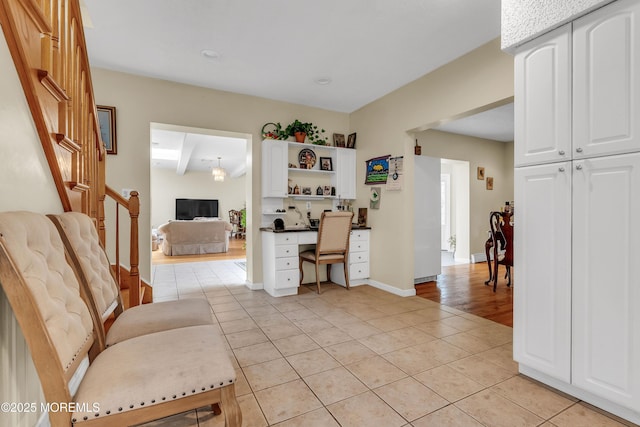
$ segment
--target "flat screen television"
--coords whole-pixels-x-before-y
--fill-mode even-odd
[[[176,220],[192,220],[196,217],[218,217],[218,200],[208,199],[196,199],[178,198],[176,201]]]

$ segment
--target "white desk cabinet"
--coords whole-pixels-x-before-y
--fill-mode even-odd
[[[350,238],[350,247],[348,260],[349,266],[349,274],[350,284],[358,284],[363,283],[363,279],[369,278],[369,260],[370,230],[352,230]],[[344,269],[342,264],[334,264],[331,270],[331,278],[334,282],[342,285],[346,285],[344,274]]]
[[[263,272],[264,288],[266,292],[273,296],[279,296],[296,295],[300,278],[299,274],[298,239],[298,233],[284,233],[262,232],[263,260]]]
[[[299,267],[299,256],[300,246],[313,244],[317,243],[317,231],[300,231],[282,232],[262,231],[263,261],[263,274],[264,290],[272,296],[285,296],[297,294],[300,280]],[[362,284],[369,276],[369,253],[370,229],[357,229],[351,231],[349,257],[349,272],[350,284]],[[335,283],[345,285],[344,269],[343,264],[332,264],[331,269],[331,280]],[[305,274],[305,278],[310,278],[315,276]]]

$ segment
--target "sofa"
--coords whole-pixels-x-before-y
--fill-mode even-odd
[[[232,225],[228,222],[223,220],[210,218],[210,219],[177,220],[166,223],[160,226],[157,231],[163,235],[162,249],[164,254],[169,256],[218,253],[227,252],[229,245],[229,239],[232,229]]]

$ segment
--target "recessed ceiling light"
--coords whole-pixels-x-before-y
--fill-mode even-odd
[[[217,52],[213,50],[209,49],[205,49],[200,52],[203,57],[210,60],[216,60],[220,59],[220,54]]]
[[[314,82],[319,85],[327,85],[331,83],[332,81],[333,80],[329,77],[319,77],[314,79]]]

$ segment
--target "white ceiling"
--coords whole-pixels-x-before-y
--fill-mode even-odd
[[[500,35],[500,0],[230,0],[85,0],[88,16],[85,32],[91,66],[305,105],[341,112],[351,112],[461,56]],[[209,60],[200,54],[204,49],[216,52],[219,56]],[[331,84],[317,85],[314,79],[331,78]]]
[[[226,170],[229,177],[234,178],[243,175],[246,171],[246,139],[219,134],[218,132],[203,129],[189,128],[170,125],[152,124],[151,133],[152,168],[173,169],[179,175],[183,175],[186,171],[211,172],[213,168],[218,166],[218,157],[220,157],[220,164]]]
[[[463,118],[452,121],[446,122],[434,128],[441,131],[493,140],[507,142],[514,141],[514,104],[510,103],[505,105]]]
[[[342,112],[352,112],[482,45],[500,35],[500,0],[269,0],[84,0],[83,10],[89,59],[92,66],[145,76]],[[180,129],[157,129],[152,133],[153,147],[178,149],[182,160],[166,161],[153,156],[153,167],[173,168],[179,173],[184,170],[211,170],[220,155],[224,167],[237,174],[245,162],[247,148],[209,134]],[[444,124],[440,130],[489,138],[504,138],[483,132],[481,136],[474,133],[476,127],[494,129],[505,122],[504,111],[497,115],[491,113]],[[202,50],[214,51],[213,58],[202,56]],[[330,84],[316,84],[317,79],[330,79]],[[460,131],[455,124],[460,123],[464,128]]]

